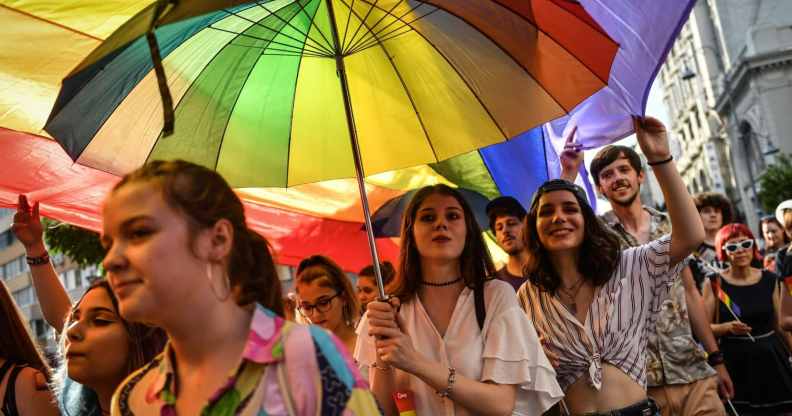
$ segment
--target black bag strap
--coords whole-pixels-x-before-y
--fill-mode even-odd
[[[16,406],[15,385],[16,380],[19,374],[26,366],[15,366],[7,360],[4,366],[0,370],[0,379],[1,381],[8,369],[7,367],[12,367],[10,375],[6,384],[6,389],[3,401],[2,411],[5,416],[18,416],[18,410]]]
[[[486,318],[486,313],[484,297],[484,283],[482,282],[477,284],[474,290],[474,297],[475,309],[476,317],[480,331],[483,330],[484,323]]]

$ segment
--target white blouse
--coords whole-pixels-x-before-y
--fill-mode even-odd
[[[402,305],[399,313],[405,334],[409,336],[415,349],[431,360],[456,369],[457,374],[475,380],[518,386],[513,415],[540,415],[563,397],[555,372],[541,347],[535,330],[518,304],[513,288],[507,283],[497,280],[485,282],[484,296],[486,308],[486,317],[482,331],[478,325],[475,313],[473,290],[465,287],[458,298],[444,338],[440,336],[418,297]],[[439,397],[435,389],[414,376],[396,369],[396,391],[413,391],[418,416],[439,415],[455,416],[472,415],[470,411],[448,399]],[[368,319],[365,315],[358,328],[358,336],[354,356],[364,370],[376,361],[374,340],[368,333]]]

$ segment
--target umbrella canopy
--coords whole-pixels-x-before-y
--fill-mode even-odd
[[[617,46],[577,3],[566,0],[493,0],[415,1],[273,0],[239,5],[207,13],[208,1],[183,1],[161,17],[155,34],[174,107],[176,123],[174,134],[163,138],[163,123],[158,81],[144,34],[156,14],[159,3],[151,5],[117,31],[66,78],[45,129],[60,142],[72,158],[82,164],[116,174],[124,174],[151,159],[181,158],[217,169],[234,187],[285,186],[355,176],[349,126],[353,124],[360,150],[364,176],[439,161],[506,140],[561,115],[604,86]],[[339,60],[345,69],[346,82],[339,82]]]
[[[387,201],[378,209],[372,215],[372,220],[373,230],[376,237],[399,237],[401,232],[401,226],[405,210],[414,196],[417,190],[412,190]],[[488,219],[486,212],[486,206],[489,201],[486,197],[477,192],[463,188],[459,188],[458,191],[471,208],[473,212],[475,219],[481,230],[485,231],[489,228]]]

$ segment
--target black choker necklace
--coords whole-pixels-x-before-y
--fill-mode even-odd
[[[438,287],[442,287],[451,285],[461,281],[463,277],[460,277],[453,280],[445,282],[440,283],[436,283],[423,281],[420,283],[427,286]]]

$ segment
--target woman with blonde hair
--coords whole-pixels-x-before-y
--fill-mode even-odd
[[[329,258],[321,255],[315,255],[303,260],[298,266],[295,288],[298,296],[297,309],[303,318],[314,324],[322,327],[328,330],[338,337],[346,347],[349,353],[353,351],[357,339],[355,328],[359,310],[358,301],[350,280],[338,265]]]
[[[0,280],[0,415],[6,416],[47,415],[57,415],[58,411],[46,381],[50,371],[37,346],[31,337],[23,318],[12,298],[5,283]]]

